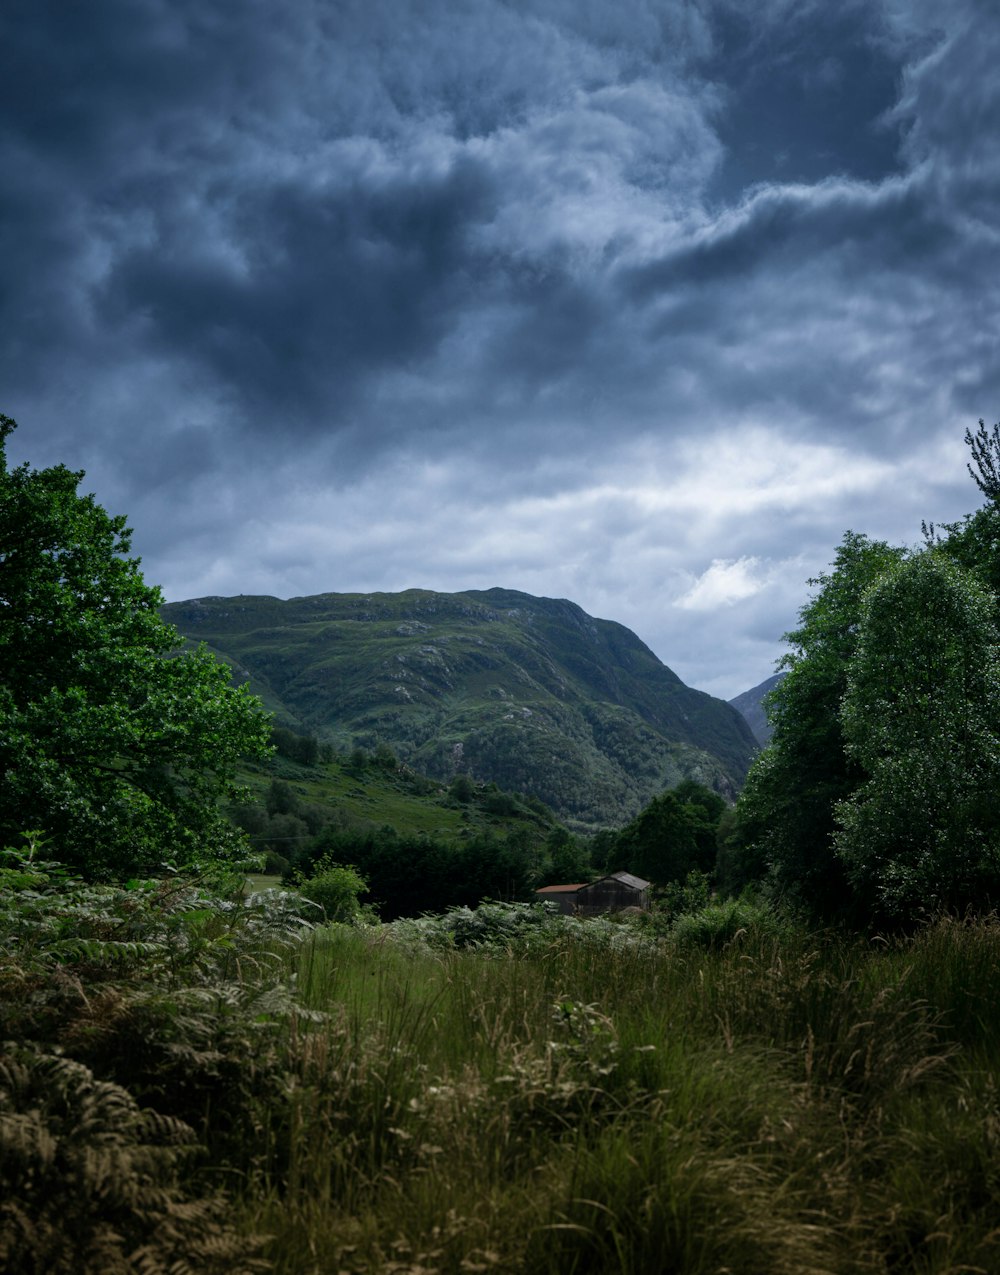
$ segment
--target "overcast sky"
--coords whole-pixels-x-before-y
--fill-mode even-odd
[[[574,600],[590,613],[628,625],[689,684],[728,698],[768,677],[809,588],[847,529],[916,544],[922,519],[954,519],[981,503],[965,468],[964,429],[1000,416],[1000,12],[992,0],[180,0],[4,0],[0,14],[0,409],[19,421],[9,458],[86,469],[84,489],[130,520],[147,577],[171,600],[213,594],[487,588],[496,585]]]

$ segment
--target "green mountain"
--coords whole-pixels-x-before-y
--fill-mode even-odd
[[[205,642],[260,696],[280,724],[312,733],[342,749],[386,743],[411,767],[442,780],[462,773],[540,798],[565,820],[582,829],[623,824],[657,793],[689,776],[732,797],[743,780],[756,744],[742,716],[723,701],[687,687],[632,632],[617,623],[592,618],[572,603],[500,589],[447,594],[414,589],[398,594],[327,594],[284,601],[270,597],[203,598],[166,605],[162,614],[188,639]]]

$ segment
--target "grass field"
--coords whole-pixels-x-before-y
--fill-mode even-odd
[[[263,1177],[244,1199],[244,1226],[272,1235],[269,1250],[279,1271],[593,1271],[776,1272],[839,1271],[990,1272],[1000,1268],[1000,1109],[997,1088],[999,937],[997,928],[943,924],[906,944],[888,947],[799,934],[781,939],[745,934],[722,953],[563,935],[519,951],[418,951],[381,932],[333,931],[318,935],[303,955],[301,992],[330,1019],[303,1045],[289,1160],[274,1178]]]
[[[131,953],[90,950],[73,986],[42,990],[23,951],[17,978],[8,959],[3,990],[14,1060],[56,1050],[168,1120],[184,1120],[206,1150],[165,1175],[170,1207],[155,1216],[178,1227],[191,1196],[214,1209],[215,1229],[198,1231],[184,1259],[197,1271],[422,1275],[484,1271],[804,1275],[808,1272],[949,1275],[1000,1271],[1000,1014],[1000,924],[941,921],[902,941],[874,941],[808,932],[760,908],[734,929],[717,908],[658,938],[640,925],[549,919],[530,909],[494,909],[490,926],[469,912],[458,928],[433,921],[322,929],[300,942],[274,911],[265,926],[233,912],[220,919],[186,905],[169,942]],[[1,1106],[6,1200],[19,1190],[39,1236],[44,1217],[76,1218],[74,1234],[86,1235],[108,1184],[81,1168],[60,1187],[23,1151],[23,1129]],[[79,1246],[64,1260],[39,1240],[38,1271],[110,1271]],[[70,1120],[62,1098],[44,1128],[57,1146],[69,1146],[94,1113]],[[12,1223],[0,1204],[0,1259]],[[462,934],[477,933],[479,946],[456,946]]]

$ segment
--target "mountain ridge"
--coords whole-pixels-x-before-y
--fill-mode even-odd
[[[759,744],[763,748],[769,744],[773,731],[763,704],[764,699],[783,679],[785,672],[781,671],[771,676],[756,686],[745,691],[728,701],[746,720]]]
[[[581,830],[626,822],[655,794],[689,776],[734,797],[757,744],[741,715],[723,701],[688,687],[626,626],[590,616],[572,601],[495,588],[449,593],[415,589],[394,593],[327,593],[283,600],[266,595],[213,596],[166,604],[162,613],[188,640],[203,641],[259,693],[281,723],[312,732],[342,748],[388,743],[406,763],[444,780],[460,772],[538,797]]]

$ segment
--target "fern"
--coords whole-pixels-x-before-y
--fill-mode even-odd
[[[115,1275],[121,1273],[250,1275],[268,1268],[257,1255],[262,1240],[239,1235],[225,1224],[221,1196],[185,1200],[177,1179],[197,1149],[193,1130],[178,1119],[143,1111],[121,1085],[99,1081],[81,1064],[59,1056],[15,1048],[0,1058],[0,1268],[30,1275]]]

